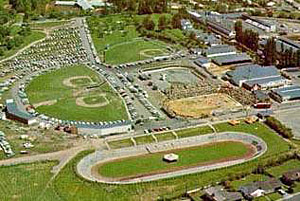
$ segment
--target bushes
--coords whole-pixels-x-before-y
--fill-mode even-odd
[[[269,127],[273,129],[281,135],[282,137],[290,139],[293,138],[292,130],[281,123],[280,121],[273,117],[268,117],[265,122]]]

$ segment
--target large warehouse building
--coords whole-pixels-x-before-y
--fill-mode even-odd
[[[226,74],[230,82],[235,85],[241,87],[243,86],[249,90],[254,90],[270,88],[278,87],[286,85],[290,83],[290,81],[281,76],[278,70],[275,66],[267,66],[263,67],[259,65],[255,64],[248,64],[246,65],[238,66],[235,70],[227,72]]]
[[[249,56],[245,53],[240,53],[242,54],[237,54],[221,56],[216,57],[212,58],[212,61],[216,64],[220,66],[230,65],[237,64],[248,63],[252,61],[251,57]]]
[[[92,136],[90,135],[104,136],[111,135],[115,134],[126,133],[132,130],[132,126],[130,121],[122,120],[120,120],[120,121],[108,123],[104,123],[97,125],[92,125],[82,124],[76,125],[78,134],[81,135],[87,135]]]
[[[275,100],[279,102],[285,102],[293,100],[300,100],[300,86],[296,85],[292,85],[290,86],[284,87],[272,90],[270,94],[271,97]]]

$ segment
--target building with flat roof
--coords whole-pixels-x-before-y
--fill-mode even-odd
[[[277,37],[276,40],[276,50],[279,52],[283,52],[283,51],[292,49],[295,52],[299,50],[300,50],[300,44],[295,41],[289,39],[284,37]]]
[[[212,61],[216,64],[220,66],[229,65],[237,64],[248,63],[252,61],[250,55],[249,57],[246,53],[243,53],[239,54],[233,54],[215,57],[212,58]]]
[[[93,7],[98,7],[111,6],[111,3],[106,2],[106,0],[76,0],[74,1],[57,1],[56,0],[55,5],[60,6],[78,6],[84,10],[89,10],[95,8]]]
[[[209,68],[211,65],[211,60],[209,58],[203,57],[199,57],[193,62],[200,67]]]
[[[276,32],[276,24],[274,23],[269,22],[262,20],[258,19],[248,15],[249,14],[242,14],[242,19],[243,19],[248,23],[267,32]]]
[[[204,50],[203,53],[205,56],[209,58],[214,57],[224,56],[229,55],[233,55],[237,54],[237,51],[235,47],[234,46],[224,45],[218,45],[210,47],[209,48]]]
[[[76,125],[78,134],[81,135],[87,135],[92,136],[90,135],[104,136],[111,135],[115,134],[126,133],[132,130],[132,128],[131,121],[123,120],[118,120],[120,121],[112,122],[101,123],[94,125],[96,124],[90,125],[92,124],[78,124]]]
[[[290,85],[292,86],[288,86],[276,89],[273,89],[270,94],[271,98],[279,102],[285,102],[293,100],[299,100],[300,98],[300,86],[296,85]]]
[[[248,81],[245,81],[242,86],[247,89],[251,91],[256,90],[265,90],[271,88],[279,87],[287,85],[291,83],[291,81],[287,79],[286,79],[282,76],[277,76],[273,77],[267,77],[252,79]]]
[[[272,87],[277,87],[279,82],[281,83],[286,81],[280,74],[279,70],[274,66],[265,66],[265,67],[255,64],[247,64],[245,65],[237,66],[235,70],[230,71],[226,72],[226,75],[231,83],[237,86],[242,87],[244,83],[249,84],[247,85],[252,86],[256,84],[261,84],[265,86]]]
[[[17,121],[22,122],[22,123],[30,125],[35,123],[37,122],[36,118],[27,112],[23,111],[20,110],[17,106],[13,99],[8,99],[7,101],[6,99],[6,103],[5,112],[6,118]]]
[[[210,30],[216,34],[220,35],[225,38],[229,40],[235,39],[236,34],[234,30],[228,28],[219,23],[215,22],[211,20],[207,20],[206,24],[207,24],[208,29]]]

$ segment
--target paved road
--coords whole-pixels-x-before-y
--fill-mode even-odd
[[[145,145],[139,145],[139,146],[113,150],[99,150],[85,157],[78,163],[77,167],[77,171],[79,175],[88,180],[93,181],[104,183],[117,184],[129,184],[141,182],[145,182],[168,178],[201,172],[211,170],[227,167],[249,161],[259,157],[266,152],[267,146],[265,142],[260,138],[256,136],[244,133],[224,132],[225,133],[203,135],[176,140],[173,140],[162,142]],[[256,141],[262,148],[259,152],[257,149],[256,152],[252,157],[230,161],[204,166],[195,167],[171,172],[147,176],[126,180],[119,181],[109,178],[104,178],[91,170],[98,164],[121,158],[139,155],[143,155],[151,153],[166,151],[174,149],[191,147],[192,146],[199,146],[208,143],[217,142],[219,141],[240,141],[247,144],[252,144],[253,141]]]

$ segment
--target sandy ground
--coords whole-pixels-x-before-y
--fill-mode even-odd
[[[198,118],[202,116],[203,115],[209,115],[211,114],[213,110],[229,110],[235,108],[240,105],[240,104],[236,102],[228,96],[224,94],[213,94],[209,95],[201,96],[186,98],[167,102],[167,107],[177,115],[185,117]]]
[[[85,97],[80,97],[76,99],[76,104],[79,106],[91,108],[99,107],[103,107],[109,104],[110,103],[108,99],[106,98],[106,94],[105,93],[97,95],[100,96],[101,96],[107,101],[95,104],[87,104],[84,100],[84,98],[87,98]]]
[[[93,80],[89,77],[91,76],[75,76],[73,77],[67,78],[63,80],[63,84],[66,86],[74,88],[78,87],[78,86],[73,84],[72,81],[72,80],[81,79],[89,79],[92,84],[93,82]]]

